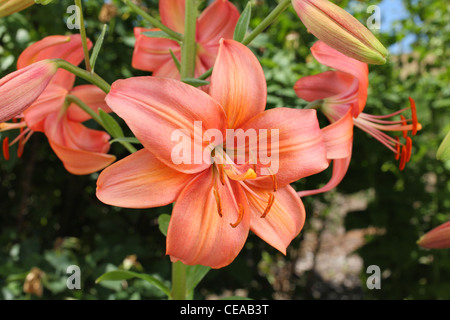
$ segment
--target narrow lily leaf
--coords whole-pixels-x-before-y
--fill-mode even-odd
[[[169,35],[165,32],[161,30],[157,30],[159,31],[150,31],[142,32],[142,34],[148,37],[155,38],[164,38],[176,41],[178,41],[178,40]]]
[[[122,270],[116,270],[107,272],[102,275],[94,282],[99,283],[103,281],[118,281],[127,280],[135,278],[139,278],[145,280],[159,289],[169,297],[170,295],[170,289],[160,280],[154,276],[147,274],[143,274],[130,271]]]
[[[241,15],[236,25],[233,37],[233,39],[241,43],[244,39],[249,26],[251,15],[251,2],[249,1],[246,6]]]
[[[446,136],[443,140],[441,144],[438,149],[436,157],[439,160],[445,161],[450,160],[450,131],[449,131]]]
[[[181,64],[177,57],[176,57],[171,49],[169,49],[169,51],[174,62],[179,72],[180,72],[181,68]]]
[[[186,271],[186,289],[188,293],[189,294],[193,293],[193,292],[196,287],[211,269],[211,268],[206,266],[200,265],[195,265],[193,266],[187,266]]]
[[[99,109],[99,115],[102,121],[103,125],[110,135],[114,138],[120,138],[124,137],[124,135],[123,131],[119,125],[113,117],[106,112],[101,109]]]
[[[141,144],[141,143],[137,138],[133,137],[121,137],[119,138],[111,139],[110,144],[117,142],[122,143],[126,142],[125,143],[137,144]]]
[[[209,81],[193,78],[185,78],[181,81],[195,87],[198,87],[210,84],[210,82]]]
[[[91,64],[92,72],[93,72],[98,55],[102,46],[107,29],[107,25],[105,24],[104,24],[102,31],[95,44],[93,50],[90,60],[91,60]]]
[[[46,5],[52,2],[54,0],[35,0],[33,1],[37,4],[43,5]]]
[[[170,215],[168,214],[161,214],[158,218],[158,223],[160,231],[162,232],[164,236],[167,236],[167,232],[169,224],[170,219]]]

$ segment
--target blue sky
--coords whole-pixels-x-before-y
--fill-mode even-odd
[[[393,24],[394,22],[408,17],[408,12],[405,8],[403,4],[402,0],[383,0],[379,5],[381,12],[381,32],[388,32],[394,30]],[[414,40],[414,35],[410,35],[412,36],[407,36],[400,42],[389,48],[390,52],[394,54],[401,52],[405,53],[411,51],[410,45]]]

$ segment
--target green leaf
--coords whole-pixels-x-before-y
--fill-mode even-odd
[[[174,62],[179,72],[180,72],[181,68],[181,64],[180,62],[171,49],[169,49],[169,51]]]
[[[158,223],[160,231],[162,232],[164,236],[167,236],[167,232],[169,224],[170,219],[170,215],[168,214],[161,214],[158,218]]]
[[[181,81],[195,87],[199,87],[202,86],[207,85],[211,82],[194,78],[185,78]]]
[[[196,265],[192,266],[187,266],[186,271],[186,290],[189,294],[193,294],[193,292],[195,288],[211,269],[211,268],[206,266],[200,265]]]
[[[133,137],[119,137],[121,138],[116,138],[111,140],[110,143],[111,144],[116,142],[123,143],[125,142],[135,144],[141,144],[141,143],[137,138]]]
[[[154,276],[147,274],[143,274],[130,271],[122,270],[116,270],[107,272],[100,276],[95,282],[99,283],[103,281],[120,281],[127,280],[135,278],[139,278],[145,280],[159,289],[163,292],[169,297],[170,295],[170,289],[160,280]]]
[[[178,42],[178,40],[169,35],[165,32],[161,30],[157,31],[150,31],[142,32],[142,34],[148,37],[155,38],[164,38],[176,41]]]
[[[99,115],[103,124],[104,127],[113,138],[120,138],[124,137],[124,134],[122,129],[120,126],[112,116],[106,112],[101,109],[99,109]]]
[[[94,70],[98,55],[102,46],[103,42],[107,30],[107,26],[105,23],[103,26],[102,32],[98,38],[94,46],[92,54],[90,58],[92,71]]]
[[[450,131],[449,131],[439,147],[436,156],[436,158],[439,160],[445,161],[450,160]]]
[[[241,43],[244,39],[249,26],[251,15],[252,8],[251,7],[251,2],[249,1],[241,14],[239,19],[236,25],[233,37],[233,39]]]
[[[33,1],[37,4],[43,5],[46,5],[52,2],[54,0],[35,0]]]

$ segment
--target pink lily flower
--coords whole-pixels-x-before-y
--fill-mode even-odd
[[[331,124],[323,129],[328,152],[328,159],[333,162],[333,171],[331,180],[323,187],[319,189],[298,192],[299,196],[305,196],[325,192],[334,188],[342,181],[350,165],[353,137],[353,126],[360,128],[371,135],[396,154],[396,160],[400,159],[400,170],[404,169],[406,163],[410,160],[412,145],[412,139],[407,135],[410,131],[414,136],[421,126],[418,122],[414,100],[410,98],[411,106],[388,115],[376,116],[362,112],[366,104],[368,84],[368,65],[345,55],[330,47],[322,41],[317,41],[311,49],[312,54],[320,63],[335,69],[334,71],[328,71],[315,75],[302,78],[298,80],[294,87],[295,91],[300,98],[310,102],[319,101],[321,105],[321,109]],[[385,132],[401,132],[406,142],[402,143],[399,137],[393,138]],[[406,119],[401,113],[411,110],[411,119]],[[399,120],[387,120],[397,115],[401,115]]]
[[[450,221],[438,226],[429,231],[418,240],[417,244],[424,248],[435,249],[439,249],[450,248]]]
[[[319,172],[328,167],[323,140],[315,110],[304,110],[285,108],[265,110],[267,90],[264,74],[258,60],[247,47],[233,40],[221,40],[218,56],[214,66],[209,93],[176,80],[153,77],[139,77],[116,81],[106,99],[112,110],[122,117],[136,136],[143,143],[144,148],[104,169],[97,180],[97,197],[106,204],[132,208],[145,208],[163,206],[175,201],[167,236],[167,253],[173,261],[180,261],[189,265],[201,264],[215,268],[221,268],[231,263],[242,249],[250,230],[284,254],[291,240],[298,235],[303,226],[305,218],[304,206],[294,190],[289,184],[302,178]],[[253,131],[257,132],[256,143],[262,151],[271,150],[276,157],[277,172],[262,173],[268,166],[261,161],[239,163],[234,155],[225,152],[240,133]],[[178,163],[172,159],[179,142],[172,138],[173,132],[182,132],[182,139],[193,147],[194,153],[188,152],[186,162]],[[263,135],[264,130],[277,130],[279,139],[276,149],[274,136]],[[245,148],[246,159],[251,158],[253,149]],[[196,162],[197,154],[206,155]],[[198,122],[201,122],[200,131],[196,131]],[[207,132],[215,132],[214,138]]]
[[[220,38],[232,39],[235,27],[240,15],[238,10],[232,3],[227,0],[216,0],[211,4],[198,16],[196,33],[197,51],[195,77],[198,77],[212,67],[217,56]],[[181,45],[176,41],[164,38],[153,38],[145,36],[142,32],[160,30],[158,29],[149,29],[136,27],[134,31],[136,39],[135,47],[132,60],[132,66],[137,69],[152,72],[153,76],[173,78],[179,80],[180,76],[179,72],[169,50],[171,50],[177,59],[181,59]],[[163,0],[159,2],[159,9],[162,23],[173,30],[182,34],[184,33],[185,9],[185,0]]]
[[[73,88],[76,76],[64,70],[59,70],[35,101],[25,110],[14,118],[12,123],[5,122],[0,124],[0,131],[19,129],[21,133],[10,144],[7,137],[3,142],[3,151],[5,158],[9,159],[9,149],[13,144],[18,143],[18,157],[22,155],[24,146],[34,132],[41,132],[45,133],[52,148],[68,171],[73,174],[82,175],[98,171],[115,161],[115,156],[107,154],[110,146],[109,141],[110,137],[107,133],[85,127],[82,123],[90,119],[89,115],[74,104],[65,106],[66,96],[71,95],[77,97],[96,112],[100,109],[111,112],[105,101],[106,94],[97,87],[92,85],[83,85]],[[39,41],[27,48],[18,59],[18,72],[42,63],[41,59],[64,59],[73,64],[78,65],[84,57],[80,35],[70,36],[50,36]]]

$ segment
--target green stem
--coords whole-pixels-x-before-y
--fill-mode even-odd
[[[52,61],[56,63],[58,68],[61,68],[68,71],[85,80],[97,86],[106,93],[109,93],[111,86],[103,79],[95,73],[88,72],[87,70],[84,70],[62,59],[53,59]]]
[[[80,99],[77,97],[73,95],[67,95],[66,98],[66,100],[69,104],[70,106],[70,103],[74,103],[84,111],[94,120],[99,124],[103,126],[103,123],[99,115],[87,105]]]
[[[307,104],[304,108],[305,109],[317,109],[321,107],[322,107],[322,106],[324,102],[323,100],[316,100],[314,101],[313,101]]]
[[[84,23],[84,19],[82,9],[82,4],[81,0],[75,0],[75,5],[79,8],[80,12],[80,32],[84,54],[86,70],[90,73],[92,69],[91,67],[89,53],[89,49],[87,43],[87,39],[85,27]]]
[[[140,8],[140,7],[133,3],[129,0],[123,0],[126,4],[128,6],[145,20],[149,22],[151,25],[160,29],[173,38],[179,40],[177,41],[181,41],[183,40],[183,36],[177,32],[169,28],[163,24],[157,19],[151,16]]]
[[[186,265],[179,261],[172,263],[172,284],[171,299],[174,300],[185,300],[186,298]]]
[[[248,45],[261,33],[271,24],[278,18],[280,14],[288,8],[291,3],[291,0],[282,0],[270,14],[241,42],[245,45]]]
[[[69,106],[71,104],[69,103],[74,103],[90,116],[91,118],[99,124],[114,138],[121,138],[116,136],[113,133],[109,132],[105,125],[104,125],[102,120],[100,116],[79,98],[73,95],[67,95],[66,98],[66,104],[67,102]],[[136,151],[136,149],[129,143],[125,141],[122,141],[121,144],[131,153],[137,152]]]
[[[185,11],[185,28],[184,39],[182,43],[181,52],[181,66],[180,71],[181,79],[187,78],[191,78],[195,76],[196,45],[196,22],[198,13],[197,0],[186,0]]]

